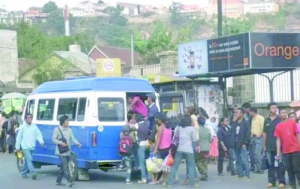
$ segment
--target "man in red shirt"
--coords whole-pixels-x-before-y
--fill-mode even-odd
[[[284,159],[289,178],[289,182],[292,189],[296,189],[296,176],[299,182],[300,180],[300,136],[297,129],[297,125],[294,120],[288,119],[287,118],[287,113],[286,109],[281,109],[280,112],[281,121],[276,127],[274,134],[275,137],[277,137],[277,159],[281,158],[280,157],[281,147],[284,155]]]

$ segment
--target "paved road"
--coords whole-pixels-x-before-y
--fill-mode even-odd
[[[50,166],[42,167],[38,172],[39,176],[37,182],[30,179],[22,179],[19,175],[16,166],[16,158],[12,155],[0,154],[0,189],[31,189],[35,188],[52,189],[66,188],[64,187],[59,187],[55,186],[56,175],[59,169],[55,166]],[[209,181],[200,183],[200,189],[205,189],[263,189],[267,183],[267,174],[261,175],[252,174],[250,180],[245,180],[233,177],[226,173],[225,176],[221,177],[217,176],[216,165],[209,165]],[[106,173],[96,170],[91,170],[90,173],[91,177],[91,181],[77,182],[74,188],[95,189],[111,189],[115,188],[130,189],[136,189],[140,188],[147,189],[163,188],[163,186],[159,186],[141,185],[137,184],[127,185],[125,183],[125,172],[120,172],[122,173],[116,172]],[[182,181],[185,177],[185,166],[186,165],[182,164],[179,171],[179,176]],[[175,188],[188,188],[179,184],[172,186]]]

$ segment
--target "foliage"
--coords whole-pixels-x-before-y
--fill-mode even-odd
[[[18,53],[18,58],[26,58],[31,60],[36,63],[36,72],[34,78],[38,84],[51,80],[56,80],[63,79],[65,69],[68,65],[68,63],[63,61],[59,64],[56,62],[52,61],[53,51],[67,51],[70,44],[79,43],[77,44],[82,44],[82,41],[90,41],[84,33],[72,37],[62,36],[54,37],[50,37],[44,34],[39,28],[35,26],[31,26],[27,24],[22,22],[11,27],[0,26],[0,28],[7,29],[12,29],[17,31],[17,35]],[[89,43],[89,49],[91,46]]]
[[[180,29],[180,30],[176,36],[174,32],[168,31],[164,25],[160,22],[157,22],[154,29],[151,34],[151,37],[148,39],[143,39],[141,32],[137,31],[135,33],[135,50],[139,52],[142,55],[144,63],[149,64],[158,63],[158,59],[156,56],[156,54],[163,51],[172,50],[177,50],[177,45],[180,43],[186,42],[190,40],[191,38],[192,27],[191,26]]]
[[[170,19],[171,23],[175,25],[178,24],[182,23],[183,21],[183,19],[181,15],[180,16],[180,11],[182,8],[182,4],[179,2],[172,2],[170,6],[169,7],[169,13],[171,13]]]
[[[98,2],[98,4],[104,4],[104,1],[100,0]]]
[[[42,10],[43,10],[44,13],[49,13],[54,11],[57,10],[58,7],[57,6],[55,2],[50,1],[44,5]]]
[[[120,26],[126,26],[128,23],[128,19],[121,15],[121,12],[125,9],[119,6],[115,7],[110,6],[106,8],[103,11],[103,13],[105,13],[109,15],[109,23],[112,24]]]

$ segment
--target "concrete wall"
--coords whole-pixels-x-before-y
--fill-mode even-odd
[[[241,105],[246,102],[254,102],[255,98],[255,93],[254,76],[252,75],[249,75],[245,76],[233,77],[233,104],[236,104]]]
[[[0,82],[6,83],[15,81],[18,77],[18,60],[17,41],[17,33],[16,31],[8,30],[0,30]]]

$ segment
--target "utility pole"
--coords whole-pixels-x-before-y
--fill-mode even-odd
[[[133,35],[131,35],[131,67],[135,66],[134,65],[134,44],[133,39],[134,41]]]
[[[222,35],[222,0],[218,0],[217,2],[218,4],[218,37],[221,37]]]

